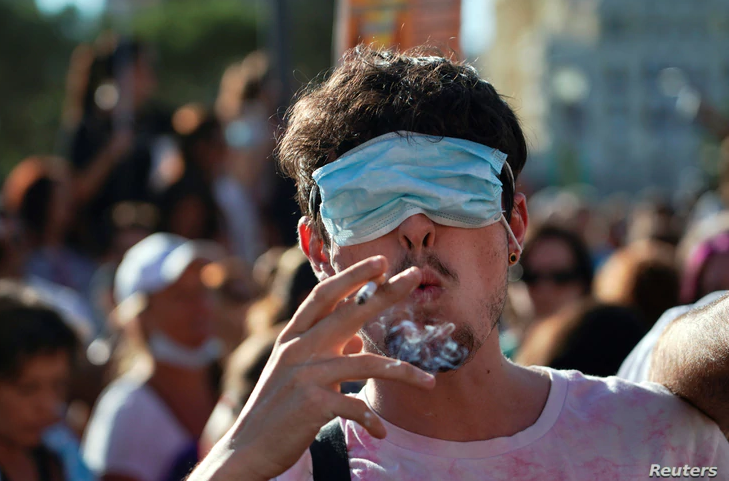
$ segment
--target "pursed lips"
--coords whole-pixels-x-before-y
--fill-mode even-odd
[[[417,303],[427,303],[436,301],[443,293],[445,289],[439,276],[430,267],[421,267],[422,275],[422,280],[420,285],[410,293],[410,298]]]

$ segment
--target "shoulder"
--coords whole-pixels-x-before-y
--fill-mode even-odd
[[[567,382],[566,408],[587,412],[593,411],[618,410],[625,416],[633,410],[646,410],[660,412],[682,413],[690,416],[697,412],[687,404],[683,402],[662,385],[650,382],[637,383],[613,376],[603,378],[583,374],[578,371],[567,371],[552,370],[553,377],[560,377]]]
[[[658,320],[652,328],[636,346],[628,356],[619,369],[618,376],[636,382],[647,381],[650,368],[650,360],[654,349],[658,341],[662,334],[673,321],[695,308],[698,308],[713,302],[726,294],[726,291],[717,291],[706,296],[694,304],[674,307],[665,312]]]
[[[665,387],[656,383],[646,382],[638,384],[616,377],[600,378],[584,375],[576,371],[552,371],[553,378],[561,378],[567,381],[567,391],[562,412],[556,427],[562,436],[573,437],[570,431],[588,432],[601,439],[606,445],[619,446],[623,449],[643,453],[660,459],[680,453],[680,459],[698,459],[697,456],[707,455],[711,456],[719,450],[725,455],[729,454],[725,440],[716,424],[700,412],[668,391]]]

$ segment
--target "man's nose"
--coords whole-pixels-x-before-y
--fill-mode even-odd
[[[404,248],[418,255],[424,248],[433,247],[436,235],[434,222],[423,214],[417,214],[407,218],[406,220],[402,222],[398,228],[398,237],[401,244]]]

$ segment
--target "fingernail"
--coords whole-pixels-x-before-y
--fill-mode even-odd
[[[378,268],[383,268],[385,263],[385,257],[383,256],[377,256],[373,258],[372,262],[374,267]]]
[[[370,412],[365,412],[364,415],[364,419],[365,417],[363,424],[364,422],[365,427],[370,427],[373,416]]]
[[[432,374],[428,373],[424,371],[420,371],[419,373],[419,377],[422,381],[426,382],[430,382],[435,380],[435,376]]]
[[[412,267],[402,272],[401,272],[392,278],[391,281],[397,281],[403,278],[412,278],[413,276],[420,275],[419,271],[416,267]]]
[[[405,271],[405,275],[410,276],[415,275],[413,274],[419,273],[419,269],[416,267],[411,267]]]

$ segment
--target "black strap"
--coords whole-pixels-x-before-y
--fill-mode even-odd
[[[344,433],[340,424],[339,418],[335,418],[323,427],[322,427],[314,441],[309,448],[312,458],[313,466],[313,481],[351,481],[348,455]]]

